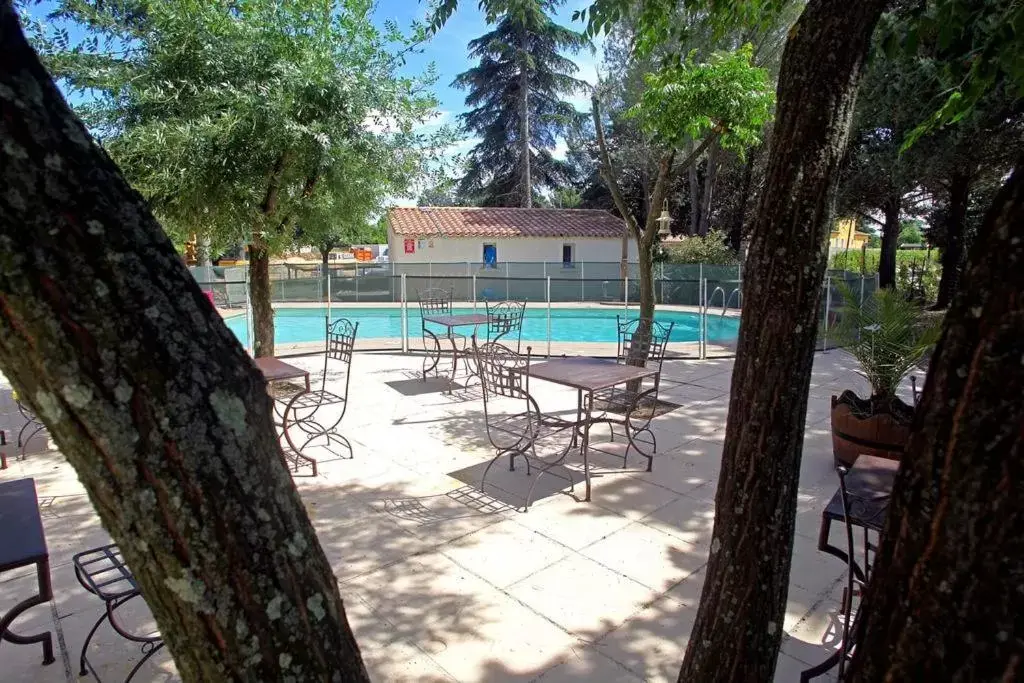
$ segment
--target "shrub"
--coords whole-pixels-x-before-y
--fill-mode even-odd
[[[934,301],[937,296],[938,284],[941,274],[940,256],[937,250],[926,251],[920,250],[897,250],[897,289],[905,293],[922,296],[926,301]],[[878,272],[881,249],[839,251],[831,256],[829,265],[831,269],[855,272],[862,272],[866,275],[873,275]]]
[[[738,263],[738,256],[726,243],[726,236],[722,231],[712,230],[705,237],[693,236],[685,237],[680,241],[665,244],[666,260],[670,263],[686,264],[731,265]]]

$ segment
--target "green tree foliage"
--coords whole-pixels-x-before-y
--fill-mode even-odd
[[[919,245],[924,244],[925,240],[922,231],[923,222],[916,219],[902,221],[898,241],[899,246],[910,245]]]
[[[560,99],[563,95],[582,90],[586,85],[572,76],[577,70],[575,63],[563,55],[563,51],[576,52],[588,43],[584,36],[554,22],[548,14],[561,4],[561,0],[491,0],[481,4],[493,29],[469,43],[469,56],[478,60],[477,65],[458,75],[452,84],[469,91],[466,102],[471,109],[460,117],[465,127],[481,137],[481,141],[468,155],[466,175],[461,179],[459,195],[476,197],[483,205],[530,206],[540,190],[550,190],[567,185],[572,167],[552,156],[557,139],[581,117],[572,105]]]
[[[180,234],[209,235],[218,246],[250,242],[250,263],[255,264],[293,241],[297,225],[312,244],[337,230],[337,224],[359,225],[389,196],[405,193],[438,145],[416,131],[434,115],[436,100],[424,90],[433,77],[411,78],[397,75],[410,40],[392,26],[383,32],[372,26],[370,0],[257,0],[194,2],[187,0],[108,2],[63,0],[51,16],[52,22],[35,24],[32,37],[50,69],[74,91],[90,96],[76,109],[170,230]],[[267,268],[250,267],[259,352],[273,352],[273,325]],[[81,43],[70,45],[63,26],[78,25],[88,36]]]
[[[714,52],[704,63],[696,63],[694,52],[678,64],[667,66],[645,78],[647,87],[637,105],[629,113],[638,119],[642,129],[655,145],[663,148],[681,150],[689,143],[714,137],[721,147],[742,153],[748,146],[758,143],[764,123],[770,118],[775,97],[766,70],[752,65],[753,47],[750,43],[733,52]]]
[[[683,238],[681,241],[668,243],[664,247],[667,263],[689,264],[730,265],[738,263],[738,257],[728,245],[726,235],[722,232],[713,230],[704,236],[695,235]]]
[[[631,210],[618,183],[618,173],[604,134],[598,98],[593,97],[593,116],[600,156],[600,174],[611,194],[616,208],[627,224],[638,245],[640,274],[640,312],[642,317],[651,317],[655,307],[652,269],[658,228],[657,207],[662,206],[674,170],[685,171],[698,162],[702,154],[713,143],[736,149],[756,141],[759,133],[770,115],[773,97],[766,70],[751,65],[752,47],[745,45],[734,53],[715,53],[705,62],[697,63],[692,55],[678,64],[667,66],[647,77],[648,87],[640,101],[628,114],[638,120],[645,135],[659,155],[656,176],[647,203],[650,208],[643,223]],[[675,160],[678,152],[685,154],[678,165]]]

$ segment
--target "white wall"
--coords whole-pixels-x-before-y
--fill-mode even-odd
[[[483,259],[483,244],[496,244],[498,264],[505,262],[562,263],[562,244],[574,244],[574,262],[619,262],[621,258],[621,240],[617,238],[524,238],[502,239],[467,238],[439,238],[416,240],[415,254],[406,254],[404,247],[404,238],[397,237],[389,231],[390,261],[397,263],[441,263],[460,262],[481,263]],[[637,262],[638,255],[635,241],[631,239],[629,243],[629,262]]]

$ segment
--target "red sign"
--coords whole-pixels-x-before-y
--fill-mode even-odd
[[[415,253],[415,239],[404,239],[404,253],[409,254]]]

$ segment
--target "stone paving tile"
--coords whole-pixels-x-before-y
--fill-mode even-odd
[[[585,556],[660,593],[667,591],[704,566],[707,560],[706,549],[689,544],[654,528],[636,522],[579,551]]]
[[[516,522],[572,549],[577,550],[611,534],[630,523],[628,518],[605,508],[577,501],[567,496],[557,496],[544,504],[533,507],[527,512],[511,518]],[[578,494],[582,496],[582,485],[577,484]]]
[[[640,521],[645,524],[694,545],[706,546],[710,545],[714,519],[714,505],[712,501],[697,499],[684,495],[674,501],[658,509]]]
[[[462,537],[444,546],[442,552],[450,559],[499,588],[505,588],[564,558],[573,551],[542,535],[511,520],[505,520],[498,523]]]
[[[683,605],[668,597],[662,597],[614,630],[598,640],[595,646],[599,652],[628,669],[644,681],[672,683],[677,679],[683,656],[696,615],[696,610]]]
[[[642,458],[593,454],[593,503],[583,503],[582,464],[575,453],[557,471],[576,480],[575,487],[551,475],[540,478],[530,511],[521,511],[526,494],[537,476],[496,463],[481,494],[478,481],[494,453],[487,439],[478,384],[443,394],[444,383],[419,381],[420,357],[359,353],[352,403],[340,429],[353,443],[352,458],[323,457],[318,477],[295,476],[296,484],[340,583],[346,609],[373,680],[429,682],[495,680],[598,681],[675,680],[703,586],[733,363],[731,359],[666,361],[661,393],[683,406],[653,421],[659,451],[650,474]],[[795,552],[777,680],[794,680],[800,669],[822,660],[835,645],[843,564],[816,550],[820,512],[837,487],[831,461],[830,395],[859,385],[851,358],[840,351],[815,356],[798,496]],[[25,618],[64,635],[64,655],[71,664],[102,605],[77,585],[69,563],[73,554],[108,541],[74,472],[58,452],[41,450],[0,473],[0,480],[30,476],[36,479],[51,558],[55,600]],[[65,681],[64,664],[41,668],[39,647],[3,645],[5,680]],[[97,662],[112,676],[123,678],[133,660],[111,636],[98,640]],[[576,392],[540,382],[533,387],[544,410],[575,416]],[[28,573],[10,572],[0,576],[0,607],[31,580]],[[151,661],[138,680],[171,680],[175,668],[165,653]],[[305,356],[294,363],[313,370],[318,383],[323,358]],[[607,440],[607,431],[595,430],[595,445]]]
[[[538,680],[541,683],[638,683],[643,680],[618,663],[605,656],[595,647],[578,647],[573,649],[567,661],[545,672]]]
[[[507,592],[533,610],[586,641],[592,642],[616,627],[656,598],[657,592],[583,556],[574,554],[547,568],[511,586]]]

